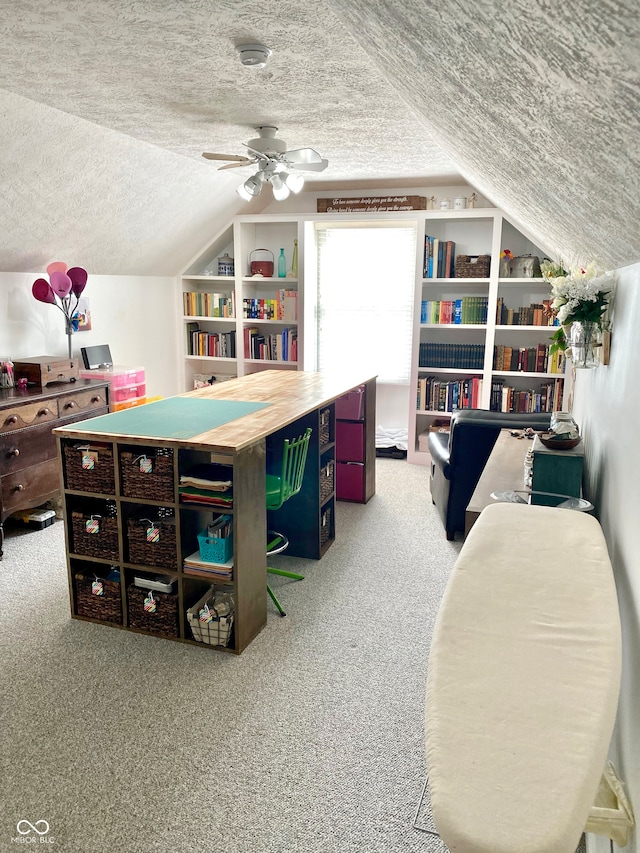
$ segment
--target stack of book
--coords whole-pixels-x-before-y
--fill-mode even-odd
[[[451,278],[455,277],[455,241],[446,241],[426,235],[425,239],[423,273],[423,278]]]
[[[265,334],[257,327],[245,327],[244,334],[245,358],[272,361],[282,361],[297,362],[297,328],[284,328],[281,333]]]
[[[202,560],[199,550],[193,553],[184,559],[183,564],[183,572],[186,574],[200,574],[205,573],[214,577],[218,577],[222,580],[231,580],[233,576],[233,560],[231,559],[224,563],[214,563]]]

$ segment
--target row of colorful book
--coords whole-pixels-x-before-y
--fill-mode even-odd
[[[454,300],[423,300],[421,304],[421,323],[426,324],[483,324],[487,323],[488,297],[484,296],[469,296]]]
[[[298,291],[279,289],[277,298],[243,298],[243,318],[248,319],[275,320],[282,320],[286,322],[297,322],[298,316]]]
[[[455,278],[455,241],[446,241],[426,235],[424,249],[423,278]]]
[[[483,380],[478,377],[445,381],[435,376],[419,377],[417,392],[417,411],[445,411],[452,412],[458,409],[476,408],[480,407],[482,396]]]
[[[498,297],[496,307],[496,323],[499,325],[523,325],[546,326],[558,326],[558,320],[551,314],[551,300],[545,300],[541,303],[532,303],[528,306],[522,306],[516,309],[506,307],[503,298]]]
[[[565,367],[565,358],[563,353],[559,351],[550,354],[550,346],[539,342],[536,346],[528,347],[512,347],[500,345],[494,346],[493,369],[503,371],[516,371],[546,373],[564,373]]]
[[[244,331],[245,358],[274,361],[284,361],[297,362],[297,330],[293,328],[284,328],[281,333],[273,334],[265,334],[257,328],[247,327]]]
[[[563,398],[564,380],[559,378],[545,383],[538,389],[516,389],[499,380],[493,380],[491,390],[490,409],[494,411],[509,412],[551,412],[561,410]]]
[[[422,342],[419,346],[419,367],[430,367],[470,369],[482,370],[484,366],[484,358],[485,348],[484,344]]]
[[[183,310],[185,315],[191,316],[235,318],[234,293],[225,294],[195,291],[197,292],[183,292]]]
[[[188,354],[192,355],[212,357],[232,358],[236,358],[236,334],[235,330],[227,332],[211,333],[197,329],[188,333]]]

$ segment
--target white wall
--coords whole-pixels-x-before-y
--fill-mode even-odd
[[[146,367],[147,396],[170,396],[180,392],[176,334],[176,286],[174,278],[156,277],[94,276],[90,274],[84,294],[90,301],[92,331],[74,334],[72,341],[73,353],[80,360],[80,347],[109,343],[115,364]],[[31,287],[39,274],[0,273],[0,355],[16,359],[44,355],[67,357],[68,349],[64,317],[55,306],[38,302],[32,296]]]
[[[636,816],[640,815],[640,629],[640,551],[638,547],[640,480],[640,458],[638,425],[640,417],[640,383],[637,370],[637,355],[640,342],[640,263],[618,270],[614,305],[610,365],[591,370],[576,370],[573,412],[585,438],[586,460],[585,494],[594,504],[606,537],[617,585],[623,633],[623,674],[617,726],[612,746],[612,758],[620,776],[625,782]],[[640,845],[635,837],[625,849],[639,851]]]

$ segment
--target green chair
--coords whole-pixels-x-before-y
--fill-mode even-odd
[[[281,471],[280,475],[266,474],[266,504],[267,510],[277,510],[290,498],[299,492],[302,486],[304,471],[308,450],[310,437],[312,432],[311,428],[307,428],[304,434],[295,440],[285,439],[284,444]],[[267,557],[281,553],[289,546],[289,539],[282,533],[268,530]],[[267,572],[297,580],[305,579],[303,575],[267,566]],[[286,614],[271,587],[267,583],[267,591],[282,617]]]

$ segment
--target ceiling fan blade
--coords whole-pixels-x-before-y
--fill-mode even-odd
[[[303,148],[291,150],[286,152],[286,158],[289,162],[298,164],[309,163],[318,163],[322,161],[320,154],[312,148]]]
[[[328,166],[330,162],[326,159],[322,159],[318,162],[308,163],[299,164],[301,163],[289,163],[288,166],[292,169],[304,171],[314,171],[319,172],[324,171]]]
[[[253,164],[257,162],[255,159],[250,160],[248,159],[242,162],[235,162],[219,167],[218,166],[218,170],[224,170],[244,167],[250,164]]]
[[[242,143],[247,149],[249,151],[253,154],[258,158],[263,160],[270,161],[273,159],[268,155],[255,149],[251,147],[246,143]]]
[[[251,162],[247,157],[240,155],[230,155],[215,153],[203,152],[202,155],[205,158],[211,160],[220,160],[241,163],[246,163]]]

